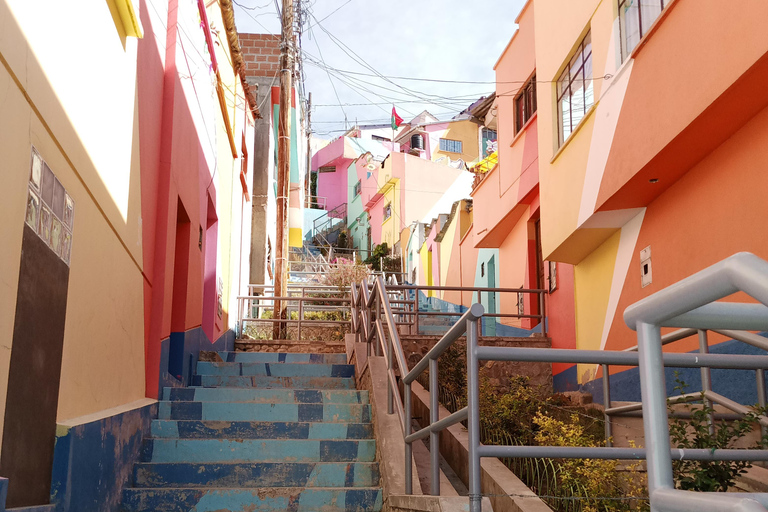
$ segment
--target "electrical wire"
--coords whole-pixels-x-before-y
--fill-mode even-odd
[[[335,86],[331,77],[330,72],[326,69],[327,75],[333,89],[335,95],[339,103],[339,106],[344,116],[345,120],[345,127],[346,125],[347,115],[345,111]],[[313,38],[318,50],[321,59],[323,59],[322,52],[318,43],[317,38]],[[312,29],[310,29],[311,34]]]

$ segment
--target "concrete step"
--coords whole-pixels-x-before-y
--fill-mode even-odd
[[[263,352],[223,352],[217,352],[224,362],[270,363],[309,363],[332,364],[346,364],[346,354],[342,353],[314,354],[309,353]]]
[[[267,388],[312,389],[355,389],[355,378],[317,377],[309,377],[303,376],[299,377],[253,376],[198,375],[193,378],[193,383],[198,386],[209,387],[244,387]]]
[[[364,423],[370,422],[371,416],[371,406],[367,404],[278,404],[243,402],[180,402],[160,401],[158,419],[185,420],[244,421],[309,422],[341,422]]]
[[[197,365],[197,374],[202,376],[207,375],[236,376],[312,377],[335,377],[348,378],[354,376],[354,365],[342,364],[318,364],[296,363],[247,363],[211,362],[199,361]]]
[[[287,389],[261,389],[230,387],[206,388],[199,387],[183,388],[170,388],[166,387],[163,391],[163,399],[167,401],[224,402],[222,401],[265,403],[334,403],[338,404],[347,403],[357,404],[368,403],[368,391],[346,390],[309,390]]]
[[[167,420],[153,420],[151,427],[151,435],[156,438],[215,439],[231,438],[236,439],[368,439],[373,438],[372,423],[297,422],[235,421]]]
[[[142,462],[183,462],[194,463],[217,462],[373,462],[375,458],[375,439],[353,440],[302,440],[246,439],[186,439],[158,438],[144,440],[142,451]]]
[[[287,488],[208,489],[159,488],[131,489],[124,490],[123,507],[126,512],[217,512],[223,511],[242,512],[288,511],[297,512],[379,512],[382,507],[382,491],[377,488]]]
[[[134,468],[134,486],[164,488],[168,487],[187,488],[213,487],[218,488],[265,487],[369,487],[379,485],[378,464],[373,463],[198,463],[139,463]]]

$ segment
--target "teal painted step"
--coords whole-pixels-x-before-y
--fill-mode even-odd
[[[144,441],[142,457],[142,462],[186,462],[193,463],[216,462],[373,462],[375,457],[375,440],[307,440],[237,439],[149,439]]]
[[[373,437],[372,423],[297,422],[237,421],[170,420],[153,420],[151,427],[151,435],[156,438],[215,439],[227,438],[240,439],[368,439]]]
[[[371,406],[367,404],[277,404],[242,402],[177,402],[161,401],[159,405],[158,419],[184,420],[245,421],[312,422],[342,422],[365,423],[370,422],[371,416]]]
[[[336,364],[347,364],[346,354],[340,353],[317,354],[299,353],[277,353],[255,352],[217,352],[224,362],[275,363],[313,363]]]
[[[334,403],[338,404],[347,403],[353,404],[368,403],[368,391],[344,390],[314,390],[292,389],[253,389],[230,387],[204,388],[200,387],[182,388],[170,388],[166,387],[163,391],[163,400],[170,401],[224,402],[222,401],[243,402],[270,403]]]
[[[355,389],[355,378],[313,377],[304,377],[246,376],[197,375],[194,379],[196,384],[205,387],[251,387],[268,389],[269,388],[324,389]]]
[[[181,488],[155,489],[134,489],[124,489],[123,509],[127,512],[217,512],[225,511],[234,512],[288,511],[295,512],[379,512],[382,507],[382,494],[379,488],[340,488],[258,488],[236,489],[185,489]]]
[[[249,487],[371,487],[379,484],[378,464],[374,463],[192,463],[140,463],[134,467],[134,487],[183,487],[187,488],[214,487],[232,488]]]
[[[206,362],[202,361],[197,363],[197,375],[246,376],[303,377],[338,377],[349,378],[354,376],[354,365],[342,364],[285,363],[268,363]]]

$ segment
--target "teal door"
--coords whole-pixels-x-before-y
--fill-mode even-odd
[[[487,283],[488,288],[496,288],[495,261],[495,256],[492,256],[489,260],[487,266]],[[496,336],[496,317],[486,317],[483,334],[487,336]],[[497,294],[489,292],[487,295],[487,314],[497,314]]]

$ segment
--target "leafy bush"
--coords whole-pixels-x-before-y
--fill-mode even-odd
[[[703,391],[700,404],[685,403],[682,407],[691,414],[691,419],[673,418],[670,423],[670,432],[671,442],[674,447],[682,449],[724,449],[733,448],[734,443],[749,434],[761,416],[766,414],[766,408],[755,407],[747,414],[735,421],[715,421],[711,432],[708,420],[715,410],[705,399]],[[747,461],[707,461],[673,460],[673,473],[676,485],[679,489],[708,492],[726,492],[734,483],[736,478],[753,465]],[[683,395],[688,386],[675,372],[676,389]],[[768,439],[762,438],[754,448],[763,448],[768,446]],[[671,413],[674,406],[668,402],[668,407]]]
[[[401,272],[401,262],[399,257],[394,256],[390,256],[390,249],[385,241],[384,243],[375,246],[369,257],[364,260],[364,263],[370,265],[372,269],[376,271],[397,272]]]

